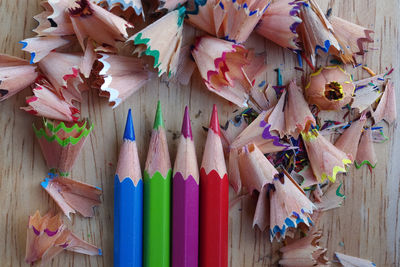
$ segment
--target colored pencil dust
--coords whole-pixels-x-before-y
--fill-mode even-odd
[[[148,156],[145,164],[144,179],[144,226],[143,241],[144,249],[143,258],[143,266],[148,267],[165,267],[170,266],[170,214],[171,180],[172,172],[166,137],[165,129],[163,121],[160,102],[158,102],[156,114],[150,142]]]
[[[229,191],[229,186],[222,145],[220,137],[220,128],[216,106],[214,105],[202,162],[200,172],[200,256],[199,263],[201,267],[224,267],[228,266],[228,213]]]
[[[124,133],[123,141],[120,152],[115,178],[114,207],[114,266],[129,267],[138,267],[142,266],[142,237],[143,215],[143,184],[138,153],[135,140],[134,128],[132,119],[131,110],[129,110]]]
[[[199,191],[199,174],[189,115],[187,106],[186,106],[182,126],[181,135],[174,167],[173,185],[172,224],[172,266],[181,267],[198,267],[198,247]]]

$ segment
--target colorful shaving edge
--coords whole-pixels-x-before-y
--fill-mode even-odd
[[[55,141],[60,145],[64,147],[65,147],[70,144],[75,145],[81,141],[81,140],[89,135],[93,128],[93,124],[91,124],[90,128],[86,128],[81,132],[79,136],[75,138],[76,137],[69,136],[68,138],[64,139],[59,138],[56,134],[49,136],[44,129],[44,128],[37,129],[35,125],[33,123],[33,129],[37,138],[40,138],[44,137],[48,142],[51,142]]]

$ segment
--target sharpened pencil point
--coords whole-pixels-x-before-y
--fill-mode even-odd
[[[220,136],[220,128],[219,124],[218,113],[216,105],[214,103],[213,107],[212,114],[210,122],[210,124],[209,128],[213,130],[214,132],[215,133]]]
[[[182,124],[181,134],[186,138],[188,138],[192,139],[192,132],[190,118],[188,108],[186,105],[185,109],[184,116]]]
[[[131,141],[135,141],[135,137],[133,121],[131,113],[131,109],[129,109],[126,124],[124,134],[124,139],[131,140]]]
[[[164,125],[162,112],[161,107],[161,102],[159,101],[158,100],[157,107],[154,123],[153,129],[158,129],[156,128],[163,127],[163,128],[165,127]]]

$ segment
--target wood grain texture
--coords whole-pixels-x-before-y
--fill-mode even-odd
[[[65,252],[56,257],[48,266],[112,266],[113,222],[113,181],[127,110],[132,107],[138,147],[142,168],[145,161],[157,99],[162,101],[171,157],[174,161],[184,106],[190,106],[194,139],[197,147],[197,157],[201,158],[206,135],[201,126],[207,126],[213,103],[217,103],[221,123],[231,116],[236,108],[220,98],[207,92],[197,71],[188,87],[155,79],[114,110],[107,106],[107,100],[98,97],[95,90],[84,96],[82,115],[90,117],[94,124],[94,129],[72,171],[72,177],[104,188],[103,203],[97,210],[94,218],[88,220],[76,215],[68,223],[72,230],[84,239],[102,248],[103,256],[91,257]],[[336,251],[372,260],[379,266],[400,266],[400,221],[399,188],[400,166],[398,162],[400,145],[400,131],[396,122],[392,127],[385,126],[385,133],[391,139],[383,144],[374,144],[380,161],[372,174],[365,168],[358,170],[353,169],[343,178],[346,197],[344,207],[326,213],[319,224],[324,234],[321,244],[329,249],[329,258]],[[43,213],[51,208],[56,209],[55,204],[38,184],[46,175],[45,163],[31,127],[34,118],[18,108],[24,104],[24,98],[31,93],[28,89],[0,104],[0,128],[2,132],[0,139],[0,236],[4,237],[0,245],[0,266],[28,266],[24,261],[27,217],[38,209]],[[334,14],[373,29],[376,50],[372,50],[365,55],[364,63],[377,72],[383,72],[387,66],[400,66],[398,25],[399,0],[371,0],[319,1],[322,11],[332,6]],[[252,229],[254,198],[243,199],[230,209],[229,248],[229,266],[266,266],[277,265],[279,244],[270,244],[268,235]],[[41,11],[38,0],[0,0],[0,52],[22,57],[28,57],[20,49],[19,40],[34,36],[32,29],[37,25],[32,17]],[[295,55],[253,34],[246,44],[259,52],[267,51],[266,60],[269,66],[267,81],[276,84],[276,75],[273,69],[280,67],[285,82],[296,76],[300,78],[301,72],[294,70]],[[368,73],[350,67],[349,71],[357,78],[367,77]],[[398,88],[399,72],[397,68],[392,76]],[[319,64],[324,65],[328,62],[320,60]]]

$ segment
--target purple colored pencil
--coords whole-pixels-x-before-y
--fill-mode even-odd
[[[172,199],[173,203],[172,210],[172,266],[181,267],[198,267],[198,248],[199,202],[199,173],[189,116],[188,109],[186,106],[183,120],[181,133],[174,169]]]

